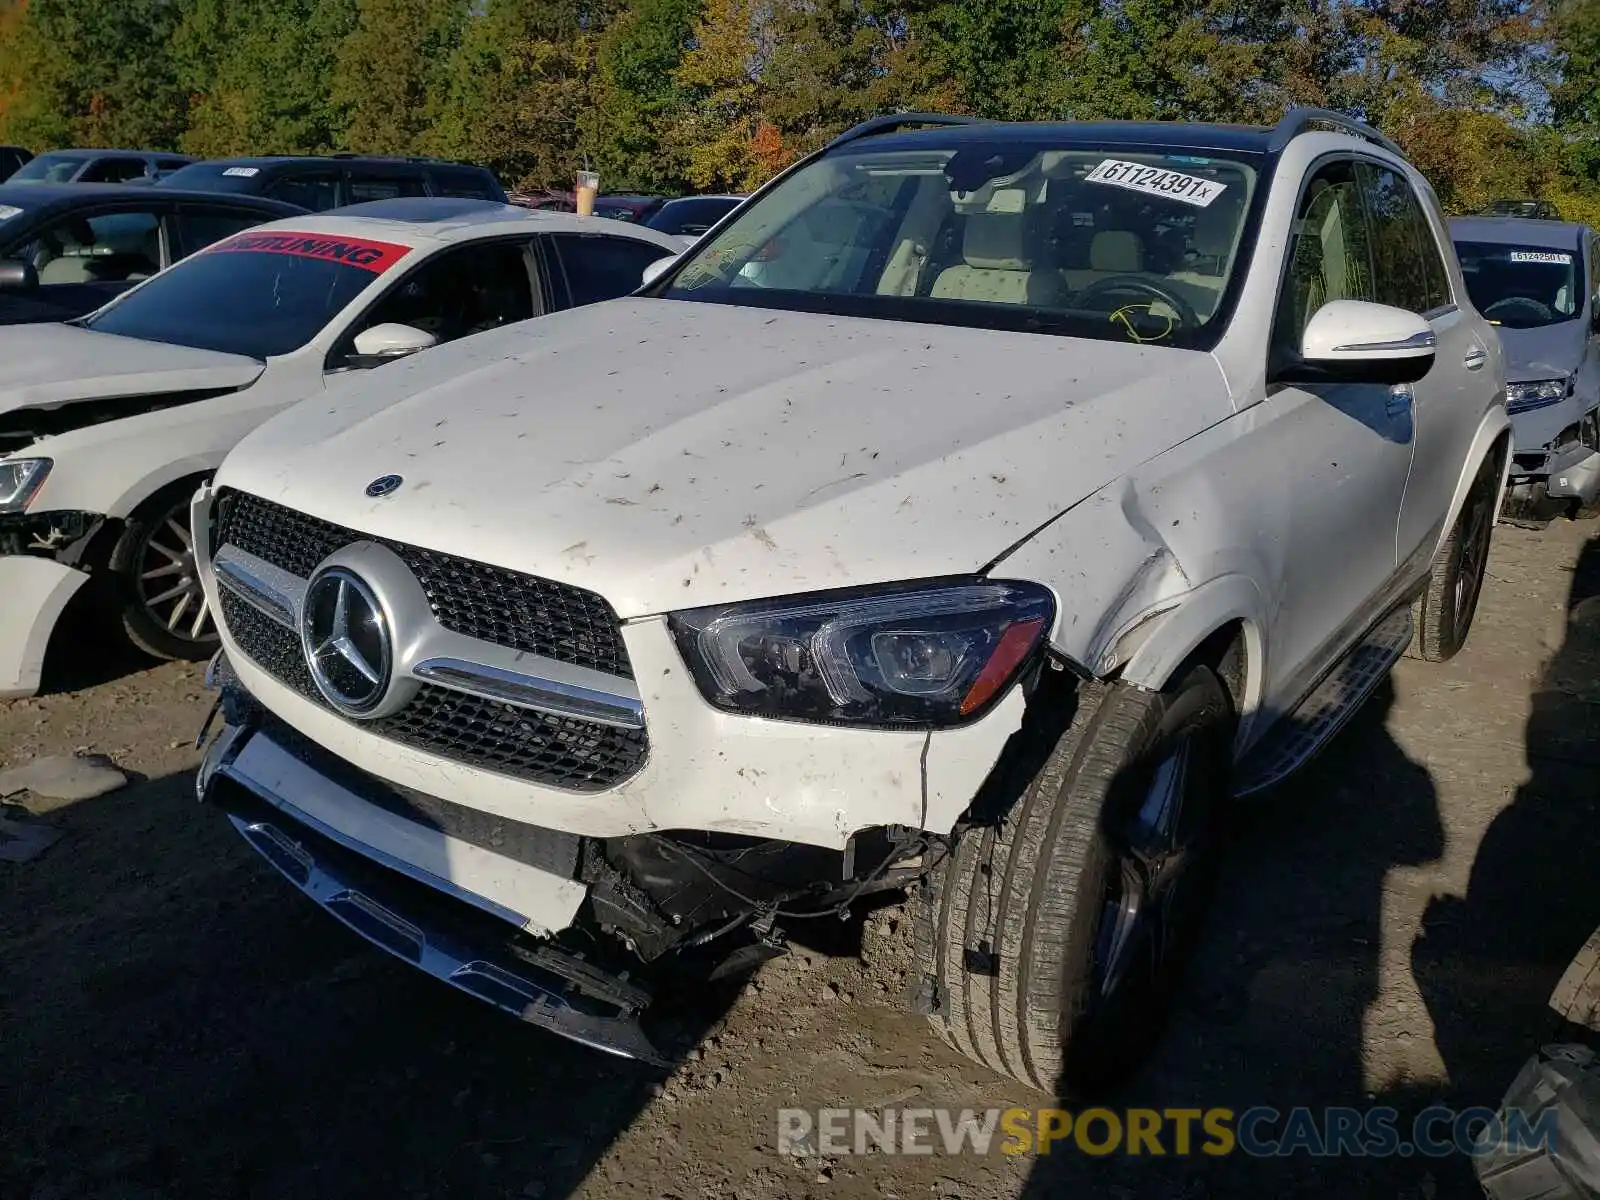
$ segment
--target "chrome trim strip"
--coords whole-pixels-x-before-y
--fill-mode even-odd
[[[1429,330],[1420,332],[1406,339],[1341,345],[1333,347],[1334,353],[1369,353],[1410,350],[1436,349],[1437,339],[1433,331]]]
[[[300,616],[306,592],[306,581],[232,545],[224,545],[214,556],[212,565],[219,585],[275,622],[298,633]]]
[[[369,543],[352,543],[324,563],[347,566],[373,585],[394,626],[394,678],[434,684],[455,691],[520,707],[627,729],[645,728],[642,700],[634,680],[505,647],[448,630],[438,623],[420,586],[405,568],[374,569],[393,555]],[[219,585],[298,637],[309,582],[230,544],[220,548],[212,562]],[[370,719],[405,707],[416,687],[392,689],[390,701],[361,716]]]
[[[254,821],[229,813],[228,820],[253,848],[309,898],[357,934],[427,974],[532,1025],[589,1048],[659,1066],[669,1065],[650,1041],[634,1015],[605,1016],[581,1012],[571,1006],[564,994],[565,983],[556,975],[548,985],[486,959],[445,932],[420,925],[347,882],[333,867],[319,860],[288,835],[267,821]]]
[[[469,694],[561,716],[575,717],[595,723],[626,729],[644,729],[643,704],[638,698],[596,691],[553,678],[534,676],[455,658],[429,658],[410,666],[409,672],[414,678]]]

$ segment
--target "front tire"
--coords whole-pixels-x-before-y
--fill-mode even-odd
[[[1486,571],[1499,477],[1496,458],[1490,455],[1481,470],[1448,537],[1435,558],[1426,590],[1415,603],[1413,614],[1415,631],[1411,654],[1433,663],[1449,660],[1464,646],[1474,617]]]
[[[953,1047],[982,1064],[1047,1092],[1102,1086],[1136,1063],[1159,1032],[1167,998],[1202,922],[1217,845],[1218,817],[1229,793],[1234,715],[1227,692],[1212,669],[1196,665],[1160,694],[1122,683],[1081,685],[1072,722],[1024,793],[998,826],[967,829],[932,873],[918,900],[919,967],[934,982],[934,1027]]]
[[[190,528],[189,503],[199,482],[187,481],[168,487],[153,497],[127,522],[110,558],[115,601],[123,628],[133,645],[156,658],[200,660],[212,655],[220,642],[198,578]]]

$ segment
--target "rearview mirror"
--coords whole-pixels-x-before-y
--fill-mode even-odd
[[[1322,305],[1306,325],[1298,355],[1274,372],[1274,381],[1297,383],[1373,383],[1390,385],[1415,382],[1427,374],[1435,360],[1436,338],[1430,326],[1420,315],[1398,307],[1356,300],[1334,300]]]
[[[354,340],[354,347],[357,358],[364,361],[362,365],[374,365],[410,355],[435,346],[438,340],[435,335],[408,325],[396,323],[383,323],[371,327],[358,334]]]
[[[647,286],[659,278],[678,261],[679,255],[670,255],[652,262],[643,270],[641,286]]]
[[[0,290],[30,290],[38,287],[38,275],[32,263],[18,260],[0,260]]]

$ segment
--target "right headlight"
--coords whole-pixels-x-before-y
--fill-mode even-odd
[[[1572,395],[1574,391],[1574,380],[1571,376],[1560,379],[1511,383],[1507,387],[1507,407],[1509,414],[1535,410],[1553,405]]]
[[[0,513],[16,513],[24,510],[45,481],[53,464],[51,459],[26,459],[0,460]]]
[[[1045,640],[1054,618],[1054,598],[1047,589],[1029,582],[953,579],[809,595],[680,611],[669,616],[668,625],[704,697],[719,709],[756,716],[877,727],[933,727],[955,725],[979,716],[1016,678]]]

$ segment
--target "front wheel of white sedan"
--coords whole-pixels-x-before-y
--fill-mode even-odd
[[[113,584],[121,621],[130,640],[142,650],[157,658],[201,660],[212,655],[220,641],[201,586],[190,527],[189,507],[197,482],[192,480],[173,485],[152,498],[126,524],[111,557]]]

